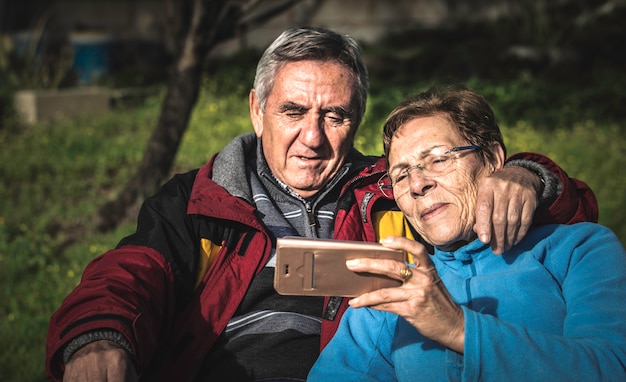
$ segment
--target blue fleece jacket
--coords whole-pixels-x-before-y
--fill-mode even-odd
[[[349,309],[344,316],[338,332],[323,352],[308,376],[311,381],[626,381],[626,253],[621,243],[609,229],[593,223],[580,223],[573,225],[550,225],[532,229],[521,243],[500,256],[493,255],[489,246],[477,240],[453,252],[436,251],[432,258],[442,280],[456,302],[462,306],[465,319],[465,337],[464,354],[452,351],[424,337],[406,321],[396,315],[367,308]]]

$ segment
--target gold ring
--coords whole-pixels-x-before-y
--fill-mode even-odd
[[[400,270],[400,276],[402,279],[404,281],[408,280],[412,275],[412,271],[410,267],[406,267]]]

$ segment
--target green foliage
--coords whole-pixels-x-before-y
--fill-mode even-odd
[[[253,131],[249,116],[248,105],[248,94],[253,83],[256,63],[260,56],[259,52],[252,50],[244,50],[230,57],[212,60],[207,69],[207,76],[203,79],[202,90],[190,120],[189,125],[177,154],[175,166],[177,172],[200,166],[206,162],[212,155],[222,149],[224,145],[237,135]]]
[[[509,153],[524,151],[530,151],[539,152],[547,155],[555,161],[572,177],[582,180],[591,187],[598,201],[599,209],[599,223],[607,226],[615,232],[623,243],[626,243],[626,219],[622,211],[626,205],[626,195],[623,191],[626,187],[626,161],[622,153],[626,143],[626,136],[623,132],[623,127],[616,124],[600,125],[592,120],[585,120],[568,127],[559,128],[552,131],[538,130],[524,121],[520,121],[513,126],[506,126],[502,128]]]
[[[210,156],[223,148],[224,144],[236,136],[244,133],[253,131],[250,121],[248,110],[248,101],[247,92],[245,95],[240,91],[223,92],[223,88],[209,81],[205,81],[203,85],[204,90],[200,96],[191,118],[189,125],[176,158],[176,168],[181,170],[200,166],[206,162]]]
[[[90,235],[91,217],[103,200],[111,197],[129,178],[139,162],[145,143],[154,123],[159,104],[151,102],[141,109],[122,110],[100,118],[87,118],[25,128],[8,127],[0,131],[0,224],[0,336],[3,346],[0,356],[0,380],[13,381],[43,380],[44,343],[50,316],[62,299],[76,284],[87,261],[115,243],[121,237]]]

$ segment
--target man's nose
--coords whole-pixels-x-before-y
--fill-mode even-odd
[[[324,121],[323,117],[319,117],[312,115],[308,118],[307,118],[301,130],[300,137],[303,143],[310,147],[317,147],[321,145],[325,140],[325,136]]]

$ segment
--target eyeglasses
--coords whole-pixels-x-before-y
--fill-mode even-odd
[[[444,147],[440,148],[436,148],[423,157],[423,163],[392,170],[381,177],[378,182],[378,187],[386,197],[392,198],[391,189],[395,195],[402,195],[409,192],[411,172],[416,169],[420,171],[423,176],[430,177],[436,177],[445,175],[454,169],[453,165],[458,157],[457,152],[478,149],[481,147],[474,145],[462,146],[447,149]]]

